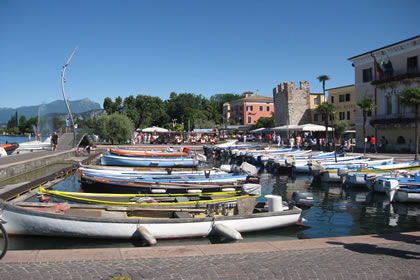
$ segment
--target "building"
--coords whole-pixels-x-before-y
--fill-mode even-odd
[[[230,120],[234,120],[236,124],[245,125],[253,125],[257,122],[260,117],[272,117],[274,110],[274,106],[273,99],[270,97],[259,95],[252,92],[245,92],[243,98],[233,101],[229,103],[225,103],[223,110],[225,121],[226,119],[229,124]]]
[[[333,126],[337,125],[340,121],[349,123],[349,129],[355,129],[356,117],[356,100],[355,85],[348,85],[346,86],[339,87],[327,89],[328,93],[328,98],[327,102],[336,106],[336,113],[337,113],[335,118],[331,120],[330,124]]]
[[[386,151],[414,151],[414,119],[413,108],[401,105],[400,100],[400,95],[404,88],[420,88],[420,82],[419,60],[420,52],[420,35],[412,38],[402,41],[354,56],[348,59],[355,68],[355,82],[356,102],[367,98],[372,100],[376,106],[374,111],[368,119],[367,132],[369,136],[375,135],[380,144],[383,137],[387,140]],[[356,140],[357,148],[362,148],[364,143],[363,134],[363,117],[361,109],[356,109]]]
[[[316,108],[321,104],[324,102],[324,94],[322,93],[310,93],[310,103],[309,108],[311,111],[311,123],[316,124],[324,124],[320,115],[316,112]]]
[[[275,117],[275,126],[290,125],[296,125],[303,124],[311,122],[310,99],[309,81],[300,82],[300,87],[296,88],[295,82],[284,82],[278,85],[273,89],[273,93]]]

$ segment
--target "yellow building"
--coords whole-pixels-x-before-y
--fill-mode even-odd
[[[348,85],[346,86],[339,87],[327,89],[328,93],[328,98],[327,102],[336,106],[336,117],[330,120],[330,124],[333,126],[337,125],[338,122],[347,122],[351,130],[355,129],[356,117],[356,102],[355,85]]]
[[[309,107],[311,111],[311,119],[313,124],[319,124],[323,125],[323,122],[321,121],[321,117],[315,110],[318,106],[324,102],[324,97],[323,93],[310,93],[310,107]]]

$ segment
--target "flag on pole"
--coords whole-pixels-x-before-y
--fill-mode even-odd
[[[384,77],[384,70],[381,65],[378,61],[377,57],[375,56],[374,55],[375,65],[376,71],[378,72],[379,78],[381,81]]]

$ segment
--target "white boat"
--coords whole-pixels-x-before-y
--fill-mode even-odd
[[[235,205],[225,205],[221,208],[212,206],[205,208],[195,208],[191,209],[183,208],[176,209],[156,207],[157,208],[127,207],[103,205],[89,205],[61,203],[57,204],[21,203],[17,206],[2,202],[0,206],[3,210],[2,218],[6,221],[5,227],[9,235],[31,235],[65,237],[96,238],[129,239],[144,238],[165,239],[199,237],[205,237],[216,232],[221,232],[220,228],[228,229],[228,231],[240,233],[264,230],[295,225],[301,218],[302,210],[294,206],[286,207],[279,196],[270,197],[268,208],[263,205],[255,205],[255,198],[240,199]]]
[[[420,202],[420,178],[416,177],[414,182],[404,182],[403,180],[399,180],[395,178],[387,179],[384,186],[384,189],[391,202],[406,202],[410,203],[415,202],[417,203]]]
[[[52,148],[51,141],[51,137],[47,137],[44,141],[28,141],[30,142],[19,143],[19,147],[16,149],[14,153],[24,153],[36,151],[45,150],[51,150]]]

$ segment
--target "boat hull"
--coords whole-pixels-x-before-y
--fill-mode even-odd
[[[104,165],[122,166],[141,167],[161,167],[165,168],[184,167],[194,167],[197,165],[196,161],[192,158],[184,157],[186,158],[159,158],[137,157],[129,157],[109,155],[105,155],[101,157],[101,164]]]

